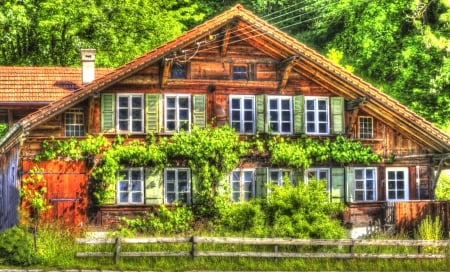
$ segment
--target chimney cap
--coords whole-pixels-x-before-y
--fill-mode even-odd
[[[96,49],[81,49],[80,51],[81,57],[81,61],[95,61],[95,59]]]

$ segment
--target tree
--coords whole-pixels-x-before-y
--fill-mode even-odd
[[[0,3],[0,27],[3,31],[0,41],[0,65],[51,65],[64,66],[79,65],[79,48],[96,48],[98,53],[97,65],[103,67],[114,67],[122,64],[181,34],[184,30],[203,19],[204,14],[198,10],[199,6],[194,1],[188,0],[155,1],[105,0],[46,0],[42,1],[32,0],[5,0]]]

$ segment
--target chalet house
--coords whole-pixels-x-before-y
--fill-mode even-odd
[[[343,165],[331,162],[313,166],[305,170],[304,180],[313,177],[327,180],[333,201],[341,201],[347,205],[344,221],[358,227],[383,218],[387,203],[431,199],[439,170],[447,167],[450,150],[450,136],[446,134],[393,99],[253,14],[240,5],[236,6],[165,44],[60,98],[19,120],[0,141],[0,165],[2,172],[0,179],[0,222],[11,222],[4,219],[13,214],[13,209],[5,204],[7,193],[9,198],[19,189],[21,179],[36,163],[32,160],[40,150],[42,141],[53,137],[57,139],[84,138],[88,135],[103,135],[112,141],[118,135],[129,135],[134,139],[144,139],[150,132],[157,137],[168,137],[180,129],[189,130],[193,126],[204,127],[208,122],[217,127],[227,124],[243,136],[261,133],[291,137],[336,138],[339,134],[370,147],[384,159],[380,162],[370,165]],[[160,172],[157,190],[149,190],[147,171],[143,168],[124,168],[135,180],[123,180],[118,182],[139,182],[136,191],[129,191],[132,186],[117,186],[115,200],[91,210],[88,189],[90,175],[84,161],[54,160],[38,163],[48,183],[47,199],[52,203],[51,216],[78,225],[84,224],[111,225],[120,217],[147,211],[160,204],[172,204],[174,200],[191,203],[189,188],[191,188],[190,169],[173,167]],[[253,161],[231,172],[229,181],[233,189],[231,199],[240,200],[255,197],[256,172],[264,169],[272,181],[278,179],[291,169],[281,169],[266,162]]]

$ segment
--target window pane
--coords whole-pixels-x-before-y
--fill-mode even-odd
[[[188,108],[189,106],[189,99],[186,97],[179,97],[179,107],[182,108]]]
[[[307,100],[306,103],[306,109],[309,110],[314,110],[315,108],[315,101],[313,100]]]
[[[119,202],[122,203],[126,203],[128,202],[129,194],[128,192],[121,192],[119,195]]]
[[[321,100],[319,100],[318,103],[318,109],[321,110],[326,110],[327,108],[327,101]]]
[[[173,97],[167,97],[166,99],[166,103],[168,108],[175,108],[176,102],[175,103],[176,99]]]
[[[290,101],[288,100],[281,100],[281,109],[284,110],[289,110],[290,108]]]
[[[129,104],[128,106],[128,97],[124,97],[122,96],[118,98],[119,102],[119,107],[124,107],[128,108]]]
[[[269,106],[270,110],[277,110],[278,108],[278,101],[273,99],[272,98],[269,102]]]
[[[240,100],[238,99],[231,99],[231,108],[234,109],[240,109]]]
[[[142,106],[142,98],[140,97],[132,97],[132,107],[135,108],[141,108]]]
[[[128,181],[120,181],[119,184],[119,190],[122,191],[127,191],[128,189]]]
[[[136,193],[133,193],[132,196],[132,202],[136,203],[140,203],[142,200],[142,193],[140,192]]]

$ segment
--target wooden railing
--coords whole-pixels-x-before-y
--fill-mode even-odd
[[[101,245],[110,244],[113,250],[109,252],[101,251],[103,252],[78,252],[75,257],[112,257],[117,264],[120,257],[172,257],[176,256],[209,257],[230,257],[287,258],[365,258],[380,259],[385,258],[408,259],[428,259],[449,258],[450,240],[440,240],[436,241],[424,240],[371,240],[349,239],[316,239],[312,240],[304,239],[266,238],[243,238],[203,237],[194,236],[190,237],[178,237],[174,238],[170,237],[146,238],[78,238],[76,243],[87,245]],[[139,251],[132,252],[128,251],[122,251],[122,245],[129,244],[179,244],[181,243],[190,244],[190,250],[180,251],[149,251],[145,252]],[[218,245],[222,244],[252,246],[270,246],[272,251],[256,251],[203,251],[198,249],[200,244]],[[416,253],[361,253],[359,248],[357,253],[355,248],[365,246],[388,247],[417,247]],[[300,250],[297,246],[311,246],[316,248],[322,246],[331,246],[335,249],[326,250],[329,252],[304,252],[306,249]],[[441,250],[435,251],[441,253],[423,253],[423,247],[433,247]],[[229,249],[233,247],[223,247]],[[310,247],[308,251],[313,251]],[[283,246],[283,250],[279,249]]]

